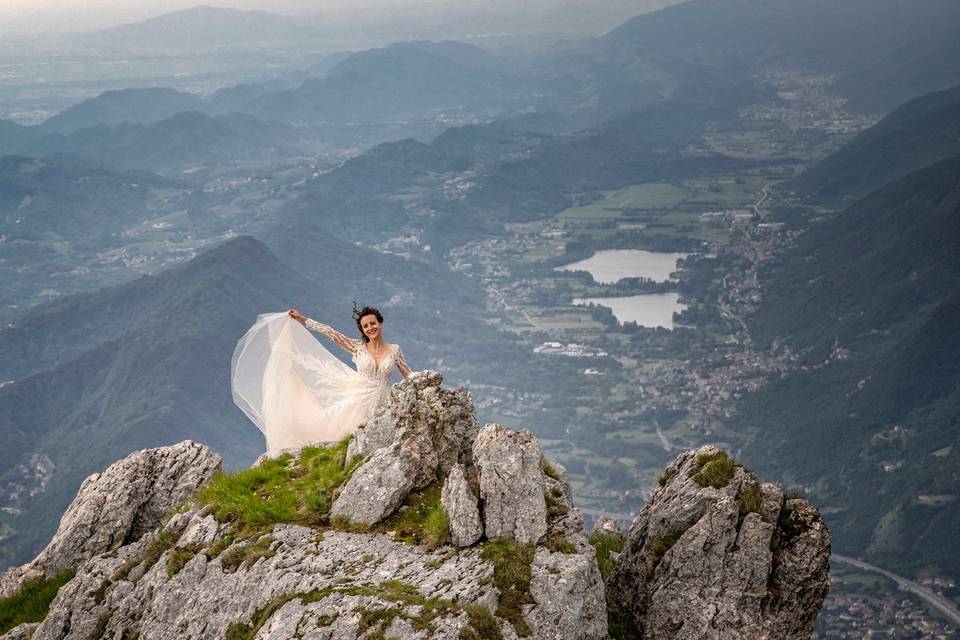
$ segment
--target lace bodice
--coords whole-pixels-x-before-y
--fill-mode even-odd
[[[378,363],[374,357],[367,349],[365,343],[361,340],[348,337],[328,325],[309,319],[305,319],[304,326],[329,338],[342,348],[352,353],[352,358],[358,373],[381,384],[389,385],[394,367],[405,377],[410,374],[411,370],[405,359],[401,349],[398,345],[394,345],[391,351]]]

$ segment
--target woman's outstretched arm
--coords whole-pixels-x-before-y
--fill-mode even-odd
[[[359,340],[353,339],[346,336],[328,325],[319,322],[302,315],[297,309],[290,309],[288,313],[290,317],[299,322],[307,329],[320,333],[331,339],[337,345],[348,352],[353,353],[359,344]]]
[[[400,348],[398,344],[397,348],[396,365],[403,378],[407,378],[412,372],[405,358],[401,348]]]

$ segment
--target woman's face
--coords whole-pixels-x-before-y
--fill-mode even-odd
[[[380,333],[382,326],[375,315],[370,314],[361,317],[360,321],[361,329],[366,337],[371,340],[375,339]]]

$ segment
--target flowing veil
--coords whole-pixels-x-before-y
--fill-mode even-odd
[[[231,362],[231,383],[234,402],[265,435],[268,453],[272,456],[286,450],[297,450],[309,444],[336,441],[353,431],[364,420],[383,392],[380,384],[359,374],[332,354],[299,323],[284,313],[261,314],[255,323],[237,343]]]

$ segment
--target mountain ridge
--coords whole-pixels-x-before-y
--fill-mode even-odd
[[[960,153],[960,85],[950,89],[925,95],[910,101],[891,112],[875,125],[863,131],[837,151],[810,167],[788,186],[808,201],[825,204],[846,203],[857,200],[913,171]]]

